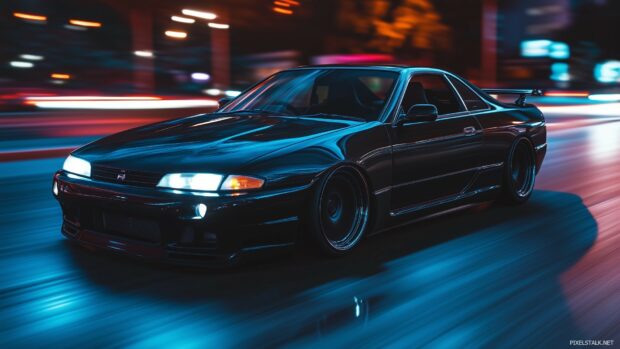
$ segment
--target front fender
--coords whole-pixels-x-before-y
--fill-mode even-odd
[[[281,152],[262,158],[246,167],[242,170],[242,174],[255,175],[260,176],[266,180],[265,186],[271,188],[286,187],[309,184],[324,172],[340,164],[349,163],[359,167],[369,180],[371,192],[378,188],[383,188],[391,185],[392,175],[391,145],[388,133],[384,124],[377,122],[371,122],[337,132],[290,147]]]

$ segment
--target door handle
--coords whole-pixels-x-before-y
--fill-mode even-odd
[[[463,130],[466,136],[474,135],[476,132],[476,128],[472,126],[467,126],[469,127],[465,127]]]

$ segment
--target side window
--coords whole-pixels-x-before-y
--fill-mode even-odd
[[[459,80],[449,76],[450,81],[454,86],[460,95],[464,102],[468,110],[483,110],[489,108],[487,104],[474,92],[467,86]]]
[[[448,114],[458,112],[463,110],[457,99],[453,90],[449,84],[442,75],[432,74],[420,74],[413,77],[408,86],[401,105],[402,112],[407,112],[414,104],[432,104],[437,107],[439,115]]]

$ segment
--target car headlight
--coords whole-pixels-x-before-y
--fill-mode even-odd
[[[260,189],[264,183],[263,179],[248,176],[234,175],[229,175],[226,179],[222,184],[220,188],[222,190],[239,190]]]
[[[167,174],[163,177],[161,179],[157,185],[159,187],[178,189],[204,191],[216,191],[221,183],[223,176],[218,174],[202,173],[173,173],[171,174]]]
[[[70,173],[86,177],[90,177],[91,173],[91,164],[87,161],[83,159],[75,157],[76,156],[69,155],[64,162],[63,166],[63,170]]]

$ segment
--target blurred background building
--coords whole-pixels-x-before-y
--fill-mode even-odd
[[[620,81],[620,45],[615,37],[620,30],[620,2],[608,0],[297,0],[181,0],[177,1],[155,0],[3,0],[0,5],[0,94],[6,103],[24,95],[66,94],[71,95],[138,95],[143,94],[205,96],[234,95],[250,84],[278,70],[306,64],[345,63],[391,63],[441,67],[463,75],[485,86],[523,86],[565,90],[615,89]]]
[[[620,0],[0,0],[0,216],[2,237],[0,287],[0,348],[47,347],[265,347],[290,346],[355,347],[405,346],[462,347],[544,347],[578,346],[587,340],[620,342],[620,89]],[[547,135],[546,161],[536,180],[536,190],[530,203],[516,208],[490,204],[404,227],[368,242],[349,258],[322,259],[305,252],[225,272],[163,268],[73,248],[61,236],[62,215],[52,193],[52,177],[72,150],[108,135],[142,125],[214,111],[220,98],[233,95],[275,71],[301,65],[329,63],[392,63],[445,68],[486,87],[542,88],[546,95],[526,99],[544,112]],[[223,139],[259,144],[263,138],[232,131]],[[209,129],[208,121],[192,124]]]

